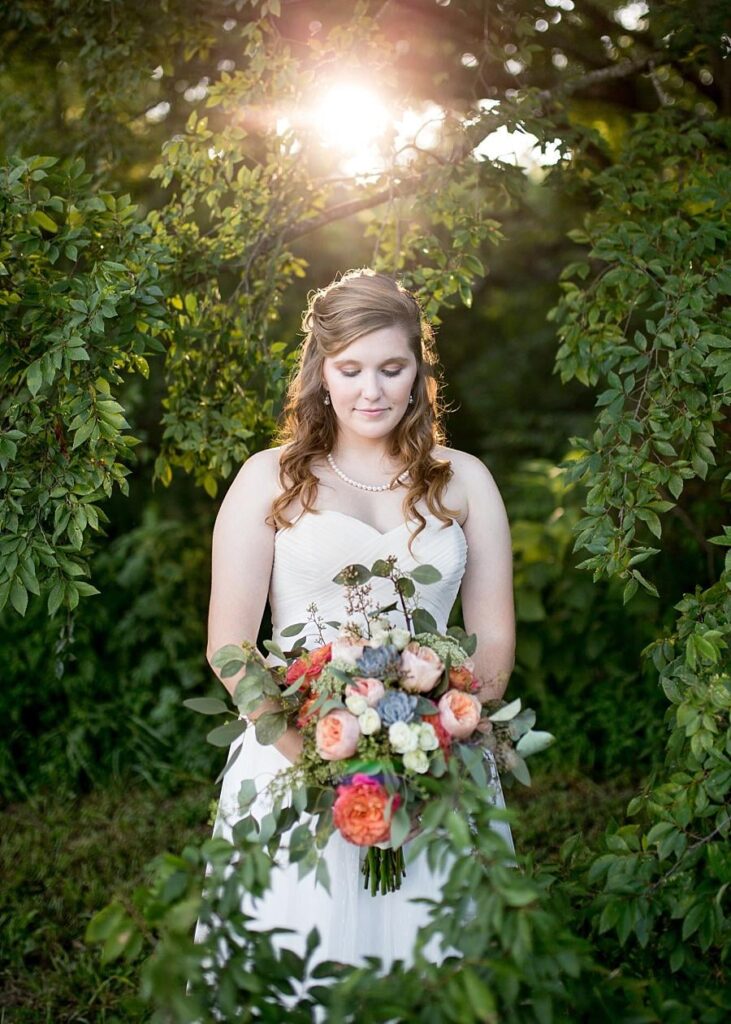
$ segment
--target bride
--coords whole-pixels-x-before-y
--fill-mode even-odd
[[[465,630],[477,635],[474,672],[482,680],[481,699],[502,698],[514,663],[515,630],[510,529],[503,501],[489,470],[476,457],[444,446],[433,333],[413,295],[392,278],[367,270],[354,270],[312,294],[303,321],[305,334],[298,370],[291,381],[277,446],[250,456],[230,486],[215,522],[207,659],[223,646],[257,638],[267,598],[271,604],[273,639],[286,651],[292,642],[280,632],[294,622],[305,622],[314,604],[319,620],[346,621],[342,588],[331,580],[346,564],[397,555],[402,571],[426,561],[441,570],[441,581],[423,588],[419,603],[430,612],[443,632],[460,587]],[[409,964],[417,930],[428,921],[428,905],[413,901],[417,897],[439,898],[440,876],[431,872],[425,854],[408,861],[400,890],[375,898],[364,888],[360,867],[363,850],[334,833],[325,848],[331,892],[278,854],[270,890],[256,900],[246,893],[243,906],[257,928],[287,927],[294,931],[274,937],[276,945],[304,954],[306,934],[316,925],[321,940],[312,963],[328,958],[361,966],[367,956],[380,956],[386,969],[398,957]],[[239,817],[238,797],[242,781],[253,778],[258,794],[250,812],[258,819],[272,807],[265,787],[277,772],[299,759],[303,736],[291,726],[273,746],[260,745],[251,726],[230,750],[243,749],[223,780],[214,833],[227,838]],[[486,754],[492,784],[486,798],[506,806],[492,754]],[[374,607],[394,600],[388,580],[372,579]],[[324,625],[321,635],[310,634],[305,645],[312,648],[337,636],[335,626]],[[435,962],[449,951],[439,951],[435,936],[423,951]],[[509,825],[495,821],[510,849],[514,850]],[[242,673],[221,682],[233,696]],[[268,699],[247,717],[252,720],[273,707]],[[390,612],[391,625],[404,627],[403,613]],[[199,922],[196,942],[206,933]]]

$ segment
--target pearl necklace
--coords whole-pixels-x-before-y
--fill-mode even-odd
[[[329,464],[338,477],[350,485],[366,491],[377,492],[385,491],[390,489],[390,483],[379,485],[372,485],[359,482],[352,479],[345,474],[335,463],[331,453],[327,453],[327,459]],[[408,475],[407,471],[403,471],[397,479],[400,483]]]

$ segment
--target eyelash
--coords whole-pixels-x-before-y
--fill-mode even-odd
[[[392,378],[397,377],[402,371],[401,367],[394,371],[390,371],[384,370],[383,372],[387,377]],[[355,371],[349,372],[342,370],[341,373],[346,377],[351,378],[355,376],[359,371]]]

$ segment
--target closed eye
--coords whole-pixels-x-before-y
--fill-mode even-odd
[[[399,368],[392,370],[383,370],[384,375],[390,378],[396,377],[401,374],[403,368]],[[341,373],[345,376],[350,378],[356,376],[360,372],[359,370],[349,371],[341,370]]]

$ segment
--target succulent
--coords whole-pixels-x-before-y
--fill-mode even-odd
[[[400,662],[400,652],[394,645],[388,644],[380,647],[365,647],[362,653],[355,663],[356,669],[361,676],[369,678],[384,679],[391,677],[398,678]]]
[[[400,690],[393,689],[388,691],[375,707],[383,724],[387,726],[399,721],[410,722],[414,717],[418,700],[416,696],[408,694]]]

